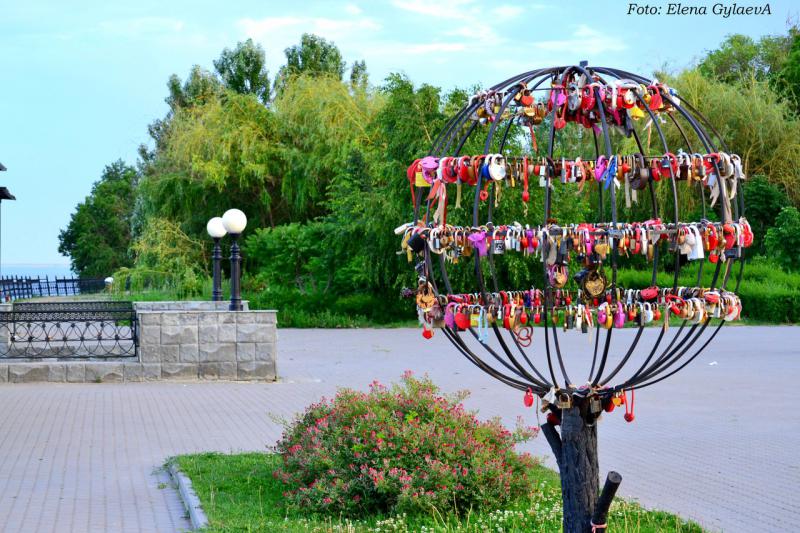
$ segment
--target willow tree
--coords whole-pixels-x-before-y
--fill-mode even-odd
[[[217,215],[228,206],[236,206],[244,210],[256,225],[271,225],[284,219],[286,210],[282,208],[278,193],[280,185],[281,154],[274,115],[253,95],[227,91],[219,98],[211,100],[202,105],[177,109],[165,134],[163,149],[159,151],[152,169],[141,182],[140,193],[148,216],[162,216],[183,221],[186,229],[200,232],[209,218]]]

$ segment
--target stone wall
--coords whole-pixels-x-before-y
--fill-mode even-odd
[[[143,372],[153,374],[160,372],[162,379],[276,380],[277,376],[276,365],[276,311],[139,311],[140,335],[140,360]]]
[[[134,304],[139,320],[139,350],[136,358],[102,359],[51,358],[45,359],[0,359],[0,382],[108,382],[170,380],[248,380],[273,381],[277,379],[277,328],[275,311],[227,311],[228,302],[138,302]],[[0,304],[0,312],[11,311],[10,305]],[[0,343],[9,341],[0,338]]]

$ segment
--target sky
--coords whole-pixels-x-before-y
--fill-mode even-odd
[[[346,0],[275,2],[264,0],[214,2],[204,1],[137,0],[133,2],[0,0],[0,160],[9,170],[0,174],[0,185],[9,187],[17,202],[2,202],[2,264],[68,264],[57,251],[59,230],[65,227],[76,204],[84,199],[106,165],[118,159],[135,165],[138,145],[148,142],[147,124],[166,113],[166,80],[174,72],[184,79],[194,63],[209,69],[222,50],[250,37],[265,48],[271,78],[285,60],[284,49],[298,43],[303,32],[312,32],[336,43],[348,63],[365,59],[372,83],[379,84],[391,72],[403,72],[416,83],[427,83],[445,88],[490,85],[533,68],[576,63],[585,59],[591,64],[621,68],[647,75],[666,64],[673,70],[692,65],[706,51],[715,48],[730,32],[756,36],[785,33],[788,19],[796,19],[800,6],[791,0],[769,2],[771,15],[716,16],[711,13],[714,2],[682,4],[707,7],[709,15],[666,15],[668,2],[649,4],[662,7],[662,15],[628,15],[629,2],[618,0],[539,1],[427,0]],[[759,2],[738,2],[742,5],[764,6]]]

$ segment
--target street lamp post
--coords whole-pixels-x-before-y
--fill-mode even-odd
[[[232,239],[230,260],[231,262],[231,296],[229,308],[230,311],[240,311],[243,309],[241,301],[240,287],[241,267],[241,258],[239,246],[237,240],[246,227],[247,221],[246,215],[241,211],[237,209],[230,209],[224,213],[222,219],[225,229]]]
[[[207,222],[207,231],[214,241],[214,246],[212,254],[212,268],[213,276],[212,301],[222,301],[221,276],[221,263],[222,255],[220,245],[220,240],[227,232],[222,217],[214,217]]]

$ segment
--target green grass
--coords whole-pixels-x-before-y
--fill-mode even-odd
[[[545,467],[537,466],[532,474],[538,481],[537,488],[529,496],[515,501],[505,509],[482,512],[463,512],[460,517],[439,515],[434,509],[429,516],[375,516],[354,520],[338,517],[315,516],[301,510],[284,508],[282,494],[284,488],[281,482],[273,478],[272,472],[280,460],[276,455],[263,453],[244,453],[232,455],[212,453],[177,456],[178,467],[190,478],[210,523],[209,532],[255,532],[259,531],[310,532],[448,532],[521,531],[556,532],[561,530],[561,501],[558,475]],[[609,531],[622,532],[703,532],[700,527],[669,513],[645,510],[637,504],[617,499],[612,506],[608,521]]]

